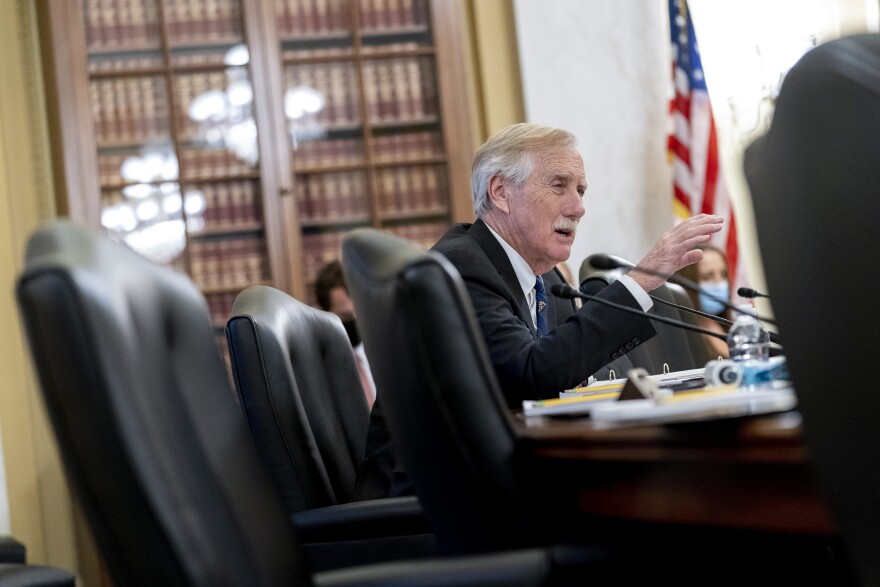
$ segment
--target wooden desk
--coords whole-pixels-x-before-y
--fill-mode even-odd
[[[570,497],[581,512],[608,518],[746,529],[830,537],[836,535],[835,525],[812,477],[800,433],[801,417],[796,411],[781,414],[732,420],[660,426],[645,426],[603,429],[587,418],[556,419],[516,415],[514,426],[521,437],[525,454],[535,458],[552,476],[564,475],[564,482],[574,488]]]

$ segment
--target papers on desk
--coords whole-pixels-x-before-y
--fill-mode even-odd
[[[597,422],[620,424],[655,423],[666,423],[718,419],[784,411],[795,408],[797,401],[793,388],[788,381],[780,381],[754,390],[730,386],[705,387],[677,392],[649,399],[636,399],[617,401],[624,384],[612,384],[591,387],[586,391],[572,396],[556,399],[523,402],[523,411],[526,416],[543,415],[588,415]]]
[[[701,383],[705,372],[704,367],[695,369],[679,371],[656,375],[650,375],[648,378],[654,381],[661,387],[672,387],[690,382],[694,382]],[[577,397],[585,397],[585,394],[593,393],[598,390],[614,390],[621,391],[626,382],[626,378],[602,381],[598,381],[586,387],[580,387],[560,393],[560,398]]]
[[[679,392],[668,396],[654,399],[640,399],[606,403],[591,411],[591,417],[595,422],[625,424],[648,423],[652,424],[712,420],[787,411],[796,407],[797,401],[791,382],[778,381],[766,386],[754,389],[731,386],[720,386]]]
[[[605,386],[609,388],[589,393],[580,393],[575,396],[556,399],[540,400],[523,400],[523,411],[526,416],[541,415],[585,415],[590,413],[596,405],[600,403],[613,401],[617,400],[623,387],[622,384]]]

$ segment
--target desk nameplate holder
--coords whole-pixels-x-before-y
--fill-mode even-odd
[[[622,401],[652,399],[658,399],[662,397],[667,397],[672,395],[672,391],[667,388],[661,388],[655,381],[651,379],[647,371],[643,368],[635,368],[627,371],[627,381],[616,401]]]

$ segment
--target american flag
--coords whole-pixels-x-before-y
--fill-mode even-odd
[[[673,167],[674,207],[675,214],[682,219],[701,213],[715,214],[725,219],[723,231],[714,235],[712,242],[726,253],[733,296],[738,288],[746,283],[742,257],[738,248],[734,212],[723,178],[719,157],[717,135],[694,29],[686,0],[669,0],[669,8],[672,51],[672,76],[675,94],[669,105],[673,126],[668,142],[668,150]]]

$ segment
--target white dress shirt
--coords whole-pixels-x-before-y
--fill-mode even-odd
[[[486,223],[491,233],[498,241],[507,255],[514,270],[528,304],[534,326],[536,323],[536,297],[535,286],[536,276],[525,259],[490,226]],[[625,274],[618,279],[630,292],[645,312],[653,307],[653,302],[647,292],[629,276]]]

